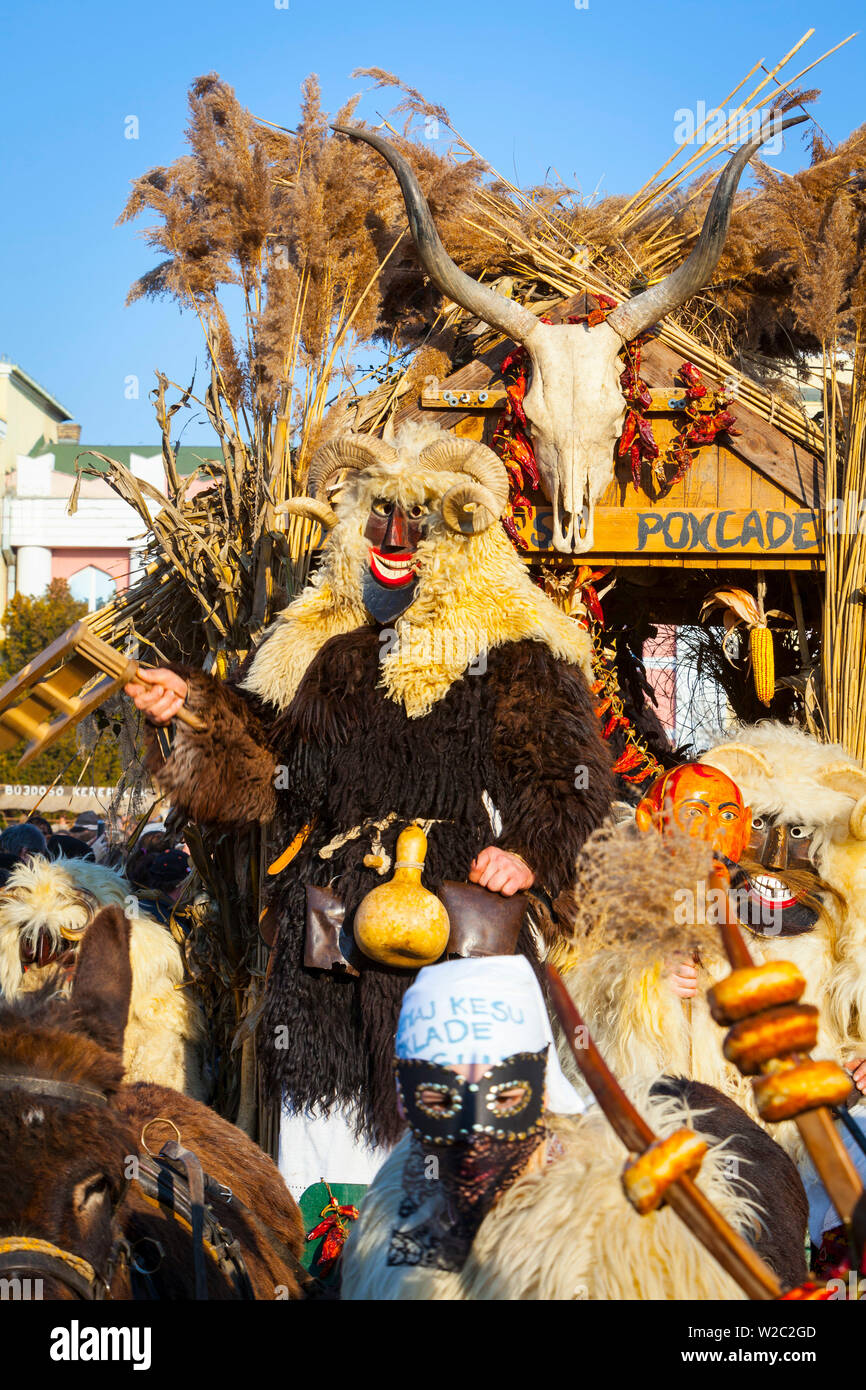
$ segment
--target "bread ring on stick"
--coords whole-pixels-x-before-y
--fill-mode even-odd
[[[786,961],[771,961],[758,966],[736,969],[709,990],[707,996],[713,1018],[720,1024],[734,1023],[759,1011],[795,1002],[801,998],[806,986],[805,979],[795,965]]]
[[[628,1200],[642,1216],[662,1204],[667,1187],[683,1175],[697,1172],[708,1147],[707,1143],[686,1127],[663,1139],[656,1140],[641,1154],[632,1159],[623,1171],[623,1183]]]
[[[834,1062],[809,1060],[772,1073],[753,1082],[755,1100],[761,1119],[774,1122],[790,1119],[817,1107],[840,1105],[847,1099],[852,1087],[851,1077]]]
[[[794,1052],[809,1052],[816,1042],[818,1033],[818,1009],[812,1005],[789,1004],[779,1008],[771,1009],[742,1020],[733,1026],[725,1037],[723,1048],[725,1057],[737,1066],[744,1075],[757,1074],[764,1063]]]

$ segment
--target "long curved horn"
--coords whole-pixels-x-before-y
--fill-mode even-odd
[[[77,887],[71,895],[71,899],[74,904],[84,909],[87,914],[85,922],[80,927],[71,927],[67,922],[60,925],[60,934],[65,940],[79,941],[101,907],[95,895],[85,888]]]
[[[662,281],[629,300],[622,303],[608,316],[607,322],[626,341],[632,340],[681,305],[708,283],[721,256],[730,220],[735,192],[745,166],[769,136],[778,132],[774,122],[734,154],[720,176],[710,203],[698,241],[686,260]],[[803,115],[782,122],[782,130],[798,125],[809,118]]]
[[[319,524],[326,530],[332,529],[338,523],[338,517],[329,504],[320,500],[304,496],[287,500],[277,508],[277,513],[299,516],[304,518],[311,519]]]
[[[817,780],[829,788],[857,799],[866,794],[866,769],[854,763],[840,762],[825,765],[817,775]]]
[[[841,762],[837,762],[823,767],[818,775],[818,780],[824,785],[834,790],[854,798],[856,802],[849,813],[849,832],[854,839],[866,840],[866,769],[856,764]]]
[[[504,510],[509,496],[509,483],[507,470],[497,456],[485,446],[474,441],[466,440],[443,431],[443,437],[426,445],[420,452],[419,461],[422,465],[439,470],[465,473],[489,493],[496,506],[499,517]]]
[[[399,181],[404,200],[411,234],[423,267],[433,283],[443,294],[483,321],[500,330],[517,343],[522,343],[539,321],[531,311],[475,280],[457,267],[448,255],[440,239],[427,203],[411,166],[392,144],[377,133],[358,127],[334,125],[330,128],[354,139],[363,140],[379,152],[391,166]]]
[[[321,446],[314,455],[310,465],[307,486],[309,496],[327,503],[327,485],[335,473],[346,470],[362,470],[378,463],[394,463],[398,457],[397,449],[373,435],[348,433]]]

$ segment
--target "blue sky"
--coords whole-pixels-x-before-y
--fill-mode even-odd
[[[215,69],[257,115],[291,126],[297,115],[300,82],[311,70],[319,74],[326,110],[372,84],[348,76],[356,67],[384,67],[448,108],[456,127],[492,164],[520,183],[540,182],[551,168],[585,191],[633,191],[672,151],[675,110],[721,100],[759,57],[773,64],[812,26],[817,31],[800,55],[803,65],[856,29],[864,14],[861,1],[733,0],[714,6],[679,0],[590,0],[584,9],[571,0],[440,0],[430,5],[392,0],[196,0],[105,3],[101,0],[0,0],[0,105],[4,150],[0,168],[0,352],[16,361],[74,412],[87,443],[143,444],[157,441],[148,393],[156,366],[185,383],[202,355],[198,324],[169,302],[123,306],[128,286],[154,259],[131,226],[114,227],[133,177],[184,152],[187,86],[198,75]],[[864,38],[856,39],[804,81],[823,87],[814,115],[831,139],[839,140],[863,120]],[[369,91],[357,114],[372,119],[391,104],[391,93]],[[792,170],[803,162],[798,133],[776,164]],[[188,444],[207,439],[207,426],[194,424],[183,435]],[[125,381],[132,375],[140,380],[140,399],[125,399]],[[125,139],[125,120],[138,117],[139,139]]]

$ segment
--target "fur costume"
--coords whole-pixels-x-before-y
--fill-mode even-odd
[[[581,954],[564,979],[606,1062],[617,1075],[653,1075],[661,1069],[682,1074],[716,1087],[757,1118],[751,1081],[725,1060],[722,1050],[724,1030],[712,1019],[705,996],[710,986],[730,973],[730,966],[719,942],[718,955],[702,952],[697,995],[687,1001],[676,996],[661,962],[650,968],[637,964],[630,953],[611,950]],[[792,960],[808,981],[804,1001],[822,1006],[829,977],[826,940],[819,931],[778,941],[748,936],[748,946],[756,964],[772,959]],[[816,1057],[835,1057],[838,1051],[824,1022],[823,1009],[818,1044],[813,1051]],[[800,1151],[795,1128],[791,1124],[772,1126],[781,1143]]]
[[[482,1222],[466,1264],[458,1273],[417,1265],[387,1265],[387,1252],[403,1196],[402,1176],[410,1139],[405,1137],[375,1177],[343,1255],[341,1295],[344,1300],[594,1300],[677,1299],[689,1301],[744,1298],[742,1292],[668,1206],[642,1218],[629,1206],[620,1180],[627,1153],[597,1105],[575,1119],[548,1116],[554,1154],[543,1168],[518,1177]],[[651,1094],[648,1080],[629,1087],[632,1098],[661,1137],[685,1125],[694,1128],[711,1144],[697,1181],[726,1220],[757,1249],[787,1288],[806,1278],[803,1248],[806,1219],[806,1197],[792,1162],[767,1135],[710,1088],[665,1078],[662,1093]]]
[[[135,896],[127,881],[107,867],[78,858],[51,860],[34,857],[14,867],[0,895],[0,994],[10,1001],[55,979],[60,988],[68,983],[63,968],[55,964],[22,966],[21,949],[46,932],[58,950],[73,944],[61,935],[61,926],[76,932],[84,929],[100,907],[116,905],[124,909],[130,921],[130,950],[132,969],[132,994],[124,1044],[125,1080],[159,1083],[204,1101],[200,1051],[204,1032],[201,1010],[191,993],[185,988],[182,953],[168,930],[147,915],[128,909]]]
[[[812,836],[811,857],[818,878],[838,896],[827,895],[822,913],[812,931],[800,937],[787,937],[768,944],[772,955],[793,959],[807,978],[806,1000],[820,1007],[822,1028],[816,1053],[843,1059],[866,1056],[866,770],[840,746],[821,743],[801,729],[769,721],[738,730],[732,740],[707,751],[702,760],[720,767],[736,780],[753,812],[779,825],[798,828]]]
[[[866,1035],[860,1021],[866,1014],[866,843],[851,831],[863,824],[854,813],[866,788],[866,773],[840,748],[822,744],[801,730],[769,721],[739,729],[733,739],[707,752],[701,760],[723,770],[735,781],[753,815],[801,827],[813,836],[812,851],[818,878],[842,897],[828,896],[813,928],[798,935],[765,936],[751,931],[743,932],[755,963],[777,959],[792,960],[807,980],[804,1001],[819,1007],[819,1038],[812,1055],[840,1060],[866,1056]],[[708,987],[731,971],[719,940],[718,951],[702,949],[698,996],[685,1002],[676,996],[660,962],[649,969],[628,950],[577,948],[576,963],[567,976],[567,985],[605,1058],[616,1074],[652,1075],[661,1070],[681,1072],[719,1088],[755,1115],[751,1081],[726,1062],[722,1053],[723,1030],[712,1020],[706,1000]],[[789,1124],[773,1127],[781,1142],[799,1152],[796,1130]]]
[[[256,820],[271,825],[276,854],[309,825],[304,845],[276,880],[271,901],[279,926],[265,1011],[259,1030],[259,1054],[269,1087],[298,1106],[354,1106],[360,1133],[377,1142],[392,1142],[400,1130],[390,1065],[400,1001],[412,975],[367,961],[356,979],[303,966],[305,885],[329,887],[345,905],[347,926],[360,899],[382,879],[363,862],[374,846],[390,869],[399,832],[415,819],[430,823],[424,883],[434,891],[444,879],[466,880],[473,857],[490,844],[521,854],[552,899],[572,882],[578,849],[608,811],[612,793],[609,755],[600,735],[588,683],[590,638],[537,589],[497,522],[465,533],[446,523],[450,503],[469,489],[461,465],[432,467],[430,449],[479,457],[490,475],[503,468],[489,451],[428,426],[406,426],[392,445],[352,436],[351,448],[381,455],[354,470],[334,503],[314,503],[332,527],[320,568],[304,592],[280,615],[233,687],[186,669],[189,708],[208,723],[204,733],[176,724],[169,759],[152,750],[149,767],[174,804],[199,821],[239,826]],[[364,531],[375,500],[397,507],[429,507],[430,523],[417,549],[417,584],[411,604],[387,627],[374,623],[365,605],[363,583],[370,547]],[[525,927],[518,949],[534,955],[531,932]]]

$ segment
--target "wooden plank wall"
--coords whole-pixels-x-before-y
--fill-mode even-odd
[[[629,465],[620,461],[616,467],[616,479],[601,497],[596,512],[594,549],[580,556],[580,563],[628,566],[820,570],[823,565],[817,490],[793,486],[790,493],[737,454],[734,441],[702,448],[687,475],[661,497],[633,487]],[[462,437],[488,442],[500,411],[487,406],[451,411],[419,407],[416,418],[432,418]],[[519,529],[530,549],[529,559],[540,552],[553,559],[563,558],[547,546],[550,508],[544,496],[529,496],[535,507]],[[676,435],[678,412],[652,411],[652,424],[657,443],[663,448]],[[699,534],[706,538],[711,548],[701,541],[689,545]],[[721,535],[725,548],[715,546],[714,539]],[[814,501],[812,505],[802,499],[806,490]],[[740,535],[740,544],[729,544]]]

